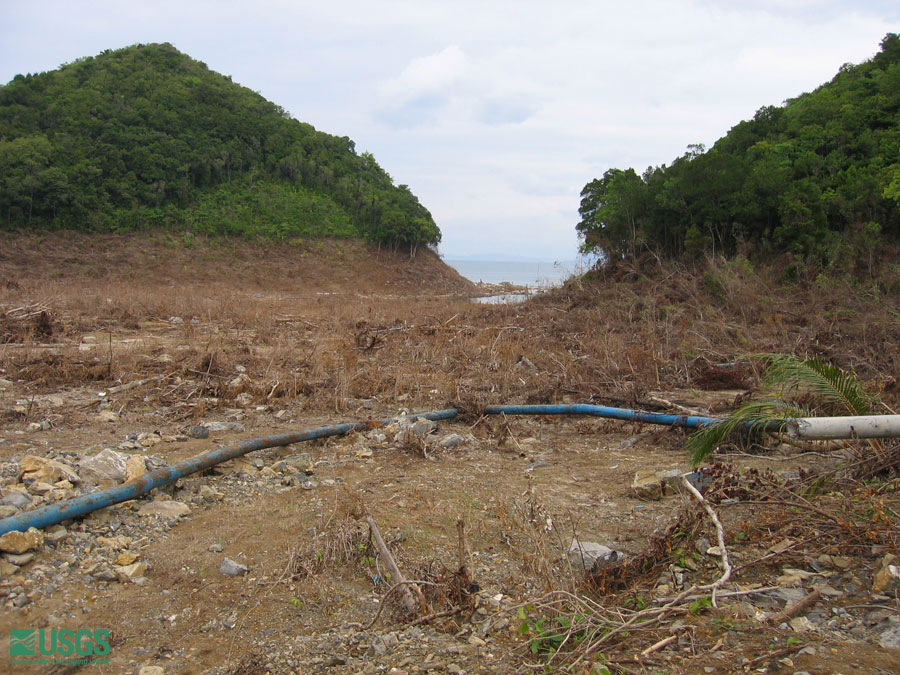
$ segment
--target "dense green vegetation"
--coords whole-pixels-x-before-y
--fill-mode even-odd
[[[610,169],[583,188],[578,229],[586,251],[602,252],[610,261],[649,251],[668,258],[691,258],[707,253],[730,255],[738,253],[759,259],[783,252],[818,266],[827,266],[849,257],[869,264],[882,239],[900,239],[900,36],[888,33],[876,57],[859,65],[844,65],[831,82],[778,106],[763,107],[751,119],[735,126],[709,150],[693,145],[669,166],[650,167],[640,176],[632,169]]]
[[[370,153],[357,154],[352,140],[326,134],[291,118],[285,110],[165,44],[134,46],[79,60],[46,74],[18,76],[0,90],[0,229],[48,227],[119,231],[162,226],[209,234],[260,235],[271,237],[361,237],[399,249],[438,244],[441,235],[431,216],[405,185],[396,186]]]

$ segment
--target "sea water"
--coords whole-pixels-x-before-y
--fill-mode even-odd
[[[481,282],[492,284],[500,284],[506,282],[514,285],[535,288],[546,288],[559,285],[574,274],[582,271],[583,264],[578,261],[549,262],[501,261],[445,260],[444,262],[454,268],[464,277],[476,283]]]

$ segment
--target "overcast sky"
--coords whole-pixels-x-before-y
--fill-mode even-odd
[[[886,33],[900,31],[900,0],[721,0],[539,1],[247,0],[149,0],[79,1],[0,0],[0,80],[7,83],[18,73],[47,71],[76,58],[137,43],[168,42],[324,131],[354,139],[358,151],[370,151],[397,183],[407,183],[435,218],[444,235],[440,251],[448,258],[491,253],[545,260],[567,260],[576,257],[579,193],[584,184],[610,167],[643,169],[671,161],[693,143],[710,144],[763,105],[779,104],[830,79],[842,64],[871,58]]]

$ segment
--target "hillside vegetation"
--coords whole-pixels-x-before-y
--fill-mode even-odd
[[[601,251],[610,259],[628,257],[647,249],[667,258],[694,258],[706,253],[733,255],[740,252],[757,261],[784,252],[818,266],[840,265],[844,272],[869,274],[882,239],[896,240],[900,234],[900,35],[887,34],[876,57],[862,64],[843,66],[831,82],[780,105],[760,108],[752,119],[736,125],[708,151],[701,145],[688,146],[688,152],[668,166],[650,167],[640,176],[632,169],[610,169],[586,185],[581,193],[580,222],[577,226],[585,250]]]
[[[49,73],[18,75],[0,91],[0,229],[46,227],[117,231],[164,227],[215,235],[261,235],[278,239],[293,237],[360,237],[399,249],[438,244],[441,234],[432,217],[405,185],[396,186],[370,153],[356,154],[353,140],[316,131],[312,126],[292,119],[286,110],[182,53],[169,44],[138,45],[78,60]]]

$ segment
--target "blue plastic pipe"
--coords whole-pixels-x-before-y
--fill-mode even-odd
[[[16,530],[27,531],[29,527],[44,528],[64,520],[82,516],[101,508],[137,498],[155,489],[172,483],[181,478],[257,450],[288,445],[304,441],[344,434],[352,431],[369,429],[388,423],[393,420],[381,420],[357,423],[346,423],[251,439],[234,445],[217,448],[208,452],[145,474],[137,479],[106,489],[42,507],[0,520],[0,535]],[[411,414],[410,417],[421,417],[435,421],[456,418],[457,409],[447,409],[432,412]]]
[[[484,410],[484,414],[489,415],[502,414],[517,415],[521,414],[560,415],[589,415],[607,418],[656,424],[697,428],[719,423],[724,420],[716,418],[688,415],[678,415],[657,413],[611,407],[586,404],[565,404],[561,405],[525,405],[487,406]]]

